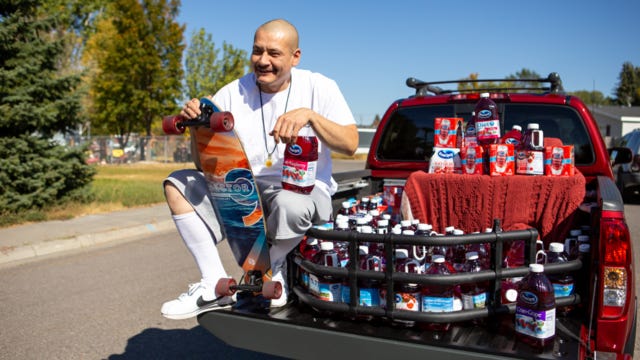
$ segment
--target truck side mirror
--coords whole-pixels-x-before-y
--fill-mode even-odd
[[[624,147],[615,147],[608,150],[609,151],[611,167],[618,164],[626,164],[632,162],[632,152],[630,148]]]

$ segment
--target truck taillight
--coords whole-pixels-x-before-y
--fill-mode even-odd
[[[633,277],[632,269],[629,268],[633,262],[633,257],[631,251],[629,230],[623,219],[619,218],[603,218],[601,225],[600,241],[602,245],[601,250],[602,257],[601,278],[601,298],[600,317],[608,319],[617,318],[626,314],[630,296],[628,289]]]

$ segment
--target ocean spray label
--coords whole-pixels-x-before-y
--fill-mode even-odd
[[[539,339],[546,339],[555,335],[555,308],[548,310],[538,311],[531,309],[520,307],[516,307],[515,320],[515,332]]]

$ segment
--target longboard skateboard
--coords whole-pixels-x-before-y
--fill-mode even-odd
[[[270,280],[271,276],[269,252],[260,196],[250,165],[243,147],[234,129],[234,118],[230,112],[224,112],[208,98],[201,98],[200,103],[201,113],[198,118],[189,120],[179,116],[168,116],[163,118],[163,131],[168,134],[183,134],[187,127],[194,131],[201,167],[206,179],[213,204],[223,227],[223,231],[238,265],[242,268],[244,276],[238,283],[232,278],[223,278],[216,284],[216,293],[221,296],[231,296],[237,291],[246,291],[260,293],[267,299],[275,299],[280,297],[282,292],[282,284]]]

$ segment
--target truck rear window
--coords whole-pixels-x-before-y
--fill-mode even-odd
[[[461,117],[466,123],[471,117],[471,113],[475,104],[449,104],[445,105],[429,105],[400,108],[393,113],[384,130],[376,153],[379,160],[396,161],[428,161],[432,154],[434,141],[434,119],[438,117]],[[576,165],[588,165],[594,163],[594,156],[593,147],[583,121],[579,114],[572,108],[558,105],[536,104],[521,104],[499,103],[502,133],[510,129],[514,125],[519,125],[525,130],[528,123],[538,123],[543,131],[545,137],[559,138],[566,145],[574,145]]]

